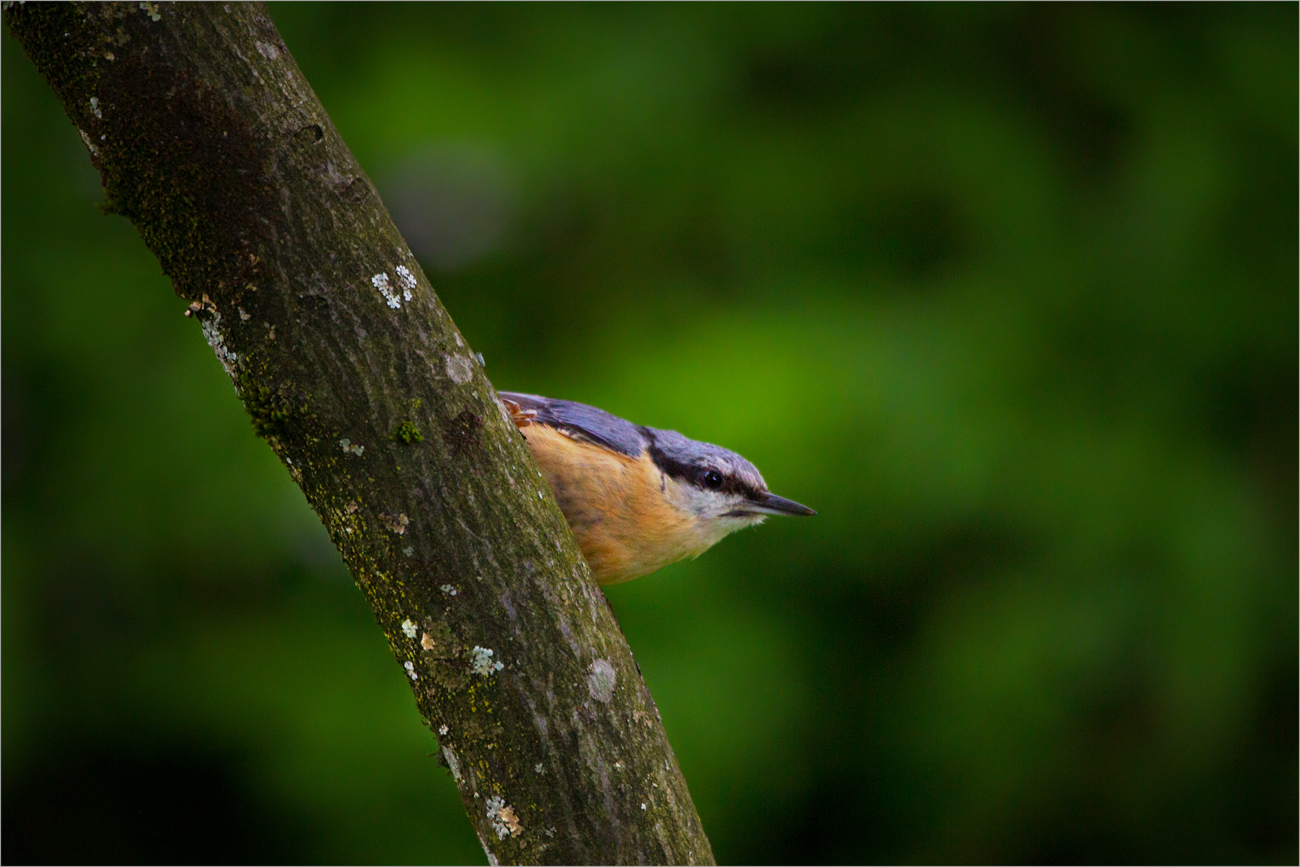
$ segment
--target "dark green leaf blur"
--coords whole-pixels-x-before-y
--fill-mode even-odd
[[[497,387],[579,400],[742,452],[776,491],[819,510],[813,519],[777,519],[608,595],[656,700],[716,852],[722,862],[1297,862],[1297,5],[298,5],[271,7],[282,36],[423,262],[430,279]],[[79,136],[13,40],[3,37],[3,859],[12,862],[476,862],[485,859],[373,616],[289,475],[254,432],[218,362],[130,223],[95,210],[103,194]]]

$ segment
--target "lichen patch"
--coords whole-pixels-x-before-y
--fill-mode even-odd
[[[92,141],[89,136],[85,131],[78,128],[81,137],[86,146],[93,157],[98,157],[100,153],[99,149]]]
[[[201,326],[204,336],[230,378],[238,383],[238,355],[225,344],[223,336],[219,328],[221,316],[214,309],[210,318],[201,318]]]
[[[371,283],[381,294],[390,308],[396,309],[400,309],[401,305],[401,299],[397,292],[391,284],[388,274],[384,271],[371,277]]]
[[[395,514],[385,514],[381,515],[381,521],[388,530],[398,535],[404,535],[409,524],[409,517],[404,513],[399,513]]]
[[[486,804],[487,815],[492,823],[493,828],[499,839],[503,839],[507,836],[516,836],[522,832],[522,828],[512,807],[505,802],[500,796],[492,796],[487,799]]]
[[[617,679],[615,670],[609,662],[601,657],[591,663],[590,668],[591,673],[587,677],[589,692],[592,698],[603,703],[607,703],[612,699]]]
[[[414,638],[418,631],[417,624],[409,618],[404,619],[400,625],[403,632],[408,638]]]
[[[404,300],[409,302],[413,299],[412,291],[418,283],[410,271],[404,266],[398,265],[395,270],[402,288],[402,295]]]
[[[445,361],[446,373],[453,382],[459,385],[469,382],[473,374],[473,369],[471,361],[463,356],[452,354],[448,354]]]
[[[462,781],[462,776],[458,758],[454,752],[450,747],[443,745],[442,750],[443,754],[454,780],[458,783]]]
[[[493,649],[476,646],[471,650],[471,667],[475,674],[485,677],[489,676],[496,671],[501,671],[505,665],[501,662],[494,662],[492,658],[494,654]]]

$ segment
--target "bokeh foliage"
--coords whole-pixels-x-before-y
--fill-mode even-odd
[[[281,32],[341,132],[388,201],[445,303],[499,387],[577,399],[736,449],[756,462],[774,490],[820,510],[812,520],[772,520],[700,558],[607,592],[658,703],[719,859],[734,862],[1293,862],[1297,860],[1297,10],[1296,5],[288,5],[272,7]],[[383,637],[304,500],[250,425],[218,364],[129,223],[94,210],[102,194],[77,134],[14,42],[3,37],[3,830],[6,861],[483,861]]]

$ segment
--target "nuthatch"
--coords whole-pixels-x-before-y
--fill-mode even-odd
[[[763,521],[767,515],[814,515],[814,510],[770,493],[759,471],[742,456],[717,446],[689,439],[677,432],[636,425],[597,408],[574,402],[500,391],[499,395],[527,442],[578,541],[582,553],[599,584],[625,582],[685,558],[698,556],[731,532]]]

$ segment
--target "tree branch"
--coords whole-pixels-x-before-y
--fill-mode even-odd
[[[32,4],[5,4],[5,22],[60,99],[102,175],[108,210],[130,218],[191,310],[254,422],[314,507],[370,604],[410,682],[422,716],[434,731],[490,861],[711,863],[712,853],[650,695],[600,590],[595,586],[548,488],[471,351],[432,290],[367,178],[337,133],[260,4]]]

